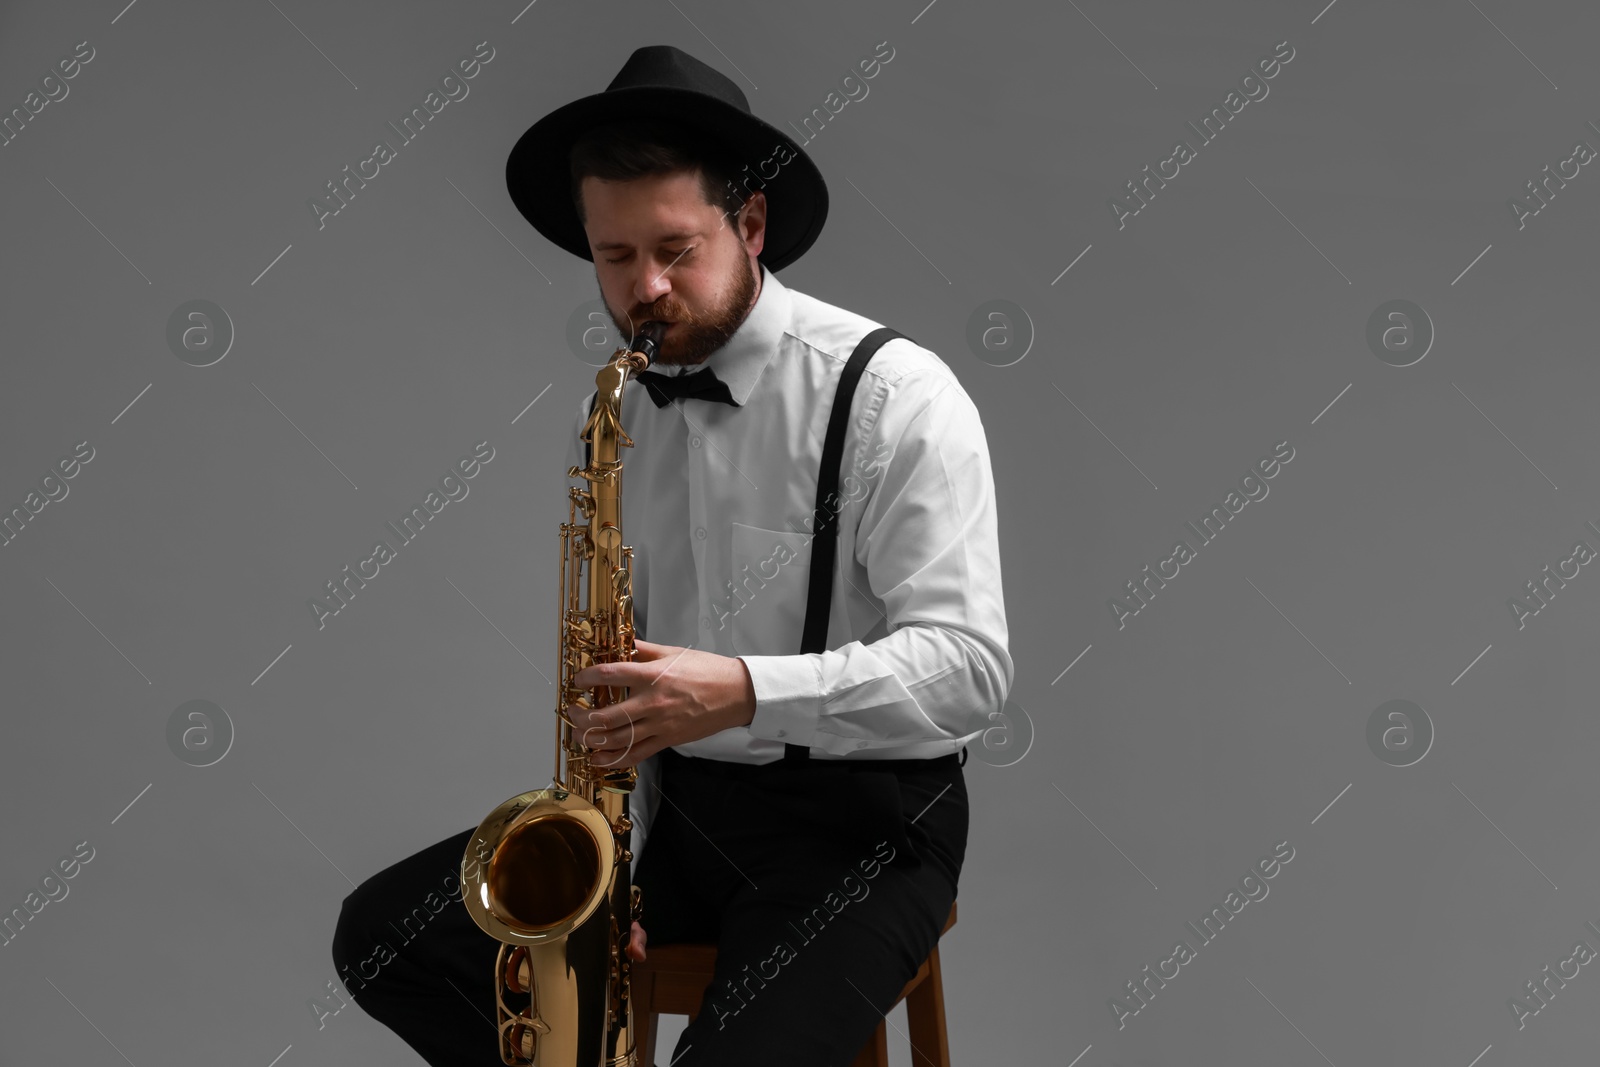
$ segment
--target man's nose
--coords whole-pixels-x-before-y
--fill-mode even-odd
[[[671,282],[667,275],[667,264],[659,262],[652,258],[644,258],[634,281],[634,297],[639,304],[649,306],[671,291]]]

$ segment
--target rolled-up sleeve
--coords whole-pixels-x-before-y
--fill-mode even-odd
[[[847,586],[885,615],[886,634],[870,643],[857,640],[817,654],[740,656],[749,670],[757,700],[750,734],[764,739],[804,745],[839,755],[941,741],[951,752],[992,724],[988,716],[1002,708],[1014,677],[1004,608],[993,474],[983,426],[976,406],[947,370],[908,373],[892,387],[860,455],[884,457],[861,471],[868,490],[862,499],[854,539],[854,566],[846,569]],[[849,579],[864,572],[866,588]],[[849,504],[841,512],[841,523],[850,521]]]

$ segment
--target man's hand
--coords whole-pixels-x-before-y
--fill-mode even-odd
[[[646,957],[647,934],[638,922],[632,922],[631,935],[627,949],[629,957],[634,961],[643,961]]]
[[[630,688],[630,696],[616,705],[586,711],[571,705],[565,710],[575,726],[575,740],[593,750],[593,764],[603,767],[632,766],[667,747],[692,741],[752,721],[756,704],[753,683],[741,659],[693,649],[635,640],[636,658],[633,662],[598,664],[583,669],[573,678],[578,687],[618,686]]]

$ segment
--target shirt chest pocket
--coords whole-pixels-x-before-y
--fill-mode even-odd
[[[729,583],[724,604],[736,654],[763,655],[795,655],[801,652],[811,560],[811,535],[793,531],[778,531],[732,523]]]

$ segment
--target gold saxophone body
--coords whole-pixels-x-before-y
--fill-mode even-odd
[[[498,1041],[504,1064],[540,1067],[637,1067],[627,948],[632,923],[641,917],[640,892],[631,882],[629,797],[637,782],[636,768],[595,766],[565,711],[567,706],[603,707],[626,699],[627,687],[577,688],[572,678],[590,664],[633,660],[635,652],[631,588],[632,547],[622,545],[620,447],[633,446],[620,418],[624,384],[654,360],[665,327],[651,321],[597,373],[595,404],[580,437],[590,445],[589,465],[570,467],[568,477],[586,479],[588,488],[569,487],[569,521],[561,525],[559,652],[556,763],[551,787],[520,793],[501,804],[481,822],[462,860],[463,902],[479,927],[502,943],[495,964]]]

